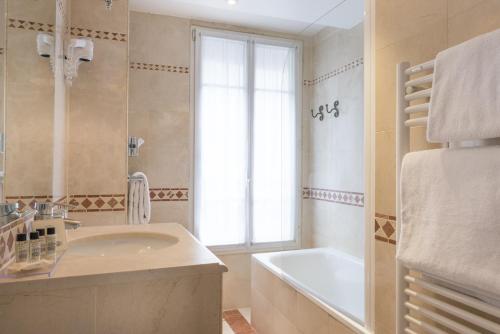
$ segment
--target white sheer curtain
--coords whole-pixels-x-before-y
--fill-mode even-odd
[[[295,58],[296,54],[295,48],[257,43],[254,50],[255,76],[253,124],[253,160],[252,193],[253,243],[259,243],[294,240],[296,207],[296,97],[295,92],[296,82],[295,71],[296,67]]]
[[[245,243],[247,214],[248,154],[248,106],[247,41],[227,39],[201,35],[198,68],[200,76],[197,89],[198,100],[196,114],[196,132],[195,185],[196,189],[195,206],[195,222],[200,240],[207,245],[233,245]]]
[[[195,175],[195,227],[197,235],[206,246],[236,246],[249,247],[253,245],[287,241],[295,241],[297,222],[297,117],[296,94],[297,48],[289,44],[257,39],[247,35],[227,35],[210,32],[200,34],[196,46],[196,78]]]

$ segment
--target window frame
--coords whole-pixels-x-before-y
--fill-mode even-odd
[[[302,81],[302,63],[303,45],[302,41],[224,30],[192,26],[191,63],[190,79],[192,126],[192,151],[191,186],[192,191],[191,218],[194,235],[199,238],[199,231],[196,222],[195,204],[196,200],[195,167],[197,163],[196,158],[196,128],[198,120],[197,109],[199,102],[197,94],[200,88],[200,82],[198,72],[200,57],[199,43],[201,34],[210,36],[243,41],[247,41],[248,105],[248,164],[247,209],[245,242],[241,244],[214,246],[207,247],[217,254],[228,254],[262,252],[269,251],[299,249],[301,244],[302,182],[302,171],[301,167],[302,155]],[[253,243],[253,220],[251,214],[253,210],[252,192],[253,170],[253,143],[254,95],[255,87],[254,83],[255,69],[254,47],[256,43],[277,46],[296,48],[295,63],[296,82],[295,91],[295,120],[296,130],[295,142],[296,165],[295,186],[296,202],[294,222],[294,240],[273,242]]]

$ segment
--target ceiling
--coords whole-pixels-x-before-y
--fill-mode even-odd
[[[349,29],[363,20],[363,6],[364,0],[238,0],[237,5],[229,5],[226,0],[130,0],[130,10],[182,17],[213,22],[218,22],[254,28],[294,34],[300,34],[313,35],[325,27],[331,27]]]

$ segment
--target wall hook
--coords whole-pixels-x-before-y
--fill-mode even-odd
[[[336,100],[335,99],[332,110],[331,108],[330,110],[327,103],[325,106],[321,105],[318,111],[315,115],[314,110],[315,109],[311,109],[311,114],[314,119],[318,117],[320,121],[324,121],[324,111],[326,106],[326,112],[329,114],[333,112],[333,117],[338,118],[340,114],[339,106],[340,102]]]
[[[337,99],[335,102],[334,100],[334,105],[332,109],[328,110],[328,104],[326,104],[326,109],[327,113],[333,113],[331,112],[335,111],[333,115],[334,115],[335,118],[338,118],[339,116],[339,112],[338,105],[339,107],[339,102]]]
[[[319,112],[315,114],[314,115],[314,111],[315,110],[311,109],[311,113],[313,118],[317,118],[319,115],[319,120],[322,121],[323,121],[324,117],[324,115],[323,111],[324,107],[322,106],[319,107]]]

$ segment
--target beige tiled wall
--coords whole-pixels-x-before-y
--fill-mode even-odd
[[[189,195],[191,163],[191,152],[192,138],[191,133],[189,71],[191,43],[191,22],[187,19],[135,12],[130,13],[130,57],[129,118],[129,136],[142,137],[145,141],[139,152],[139,156],[129,158],[129,173],[140,171],[146,173],[151,189],[165,189],[154,193],[162,193],[166,196],[153,198],[151,222],[178,222],[189,228]],[[184,191],[187,195],[177,196]],[[179,192],[176,188],[186,189]]]
[[[303,229],[305,233],[303,239],[305,247],[334,247],[362,259],[364,250],[364,224],[363,129],[363,22],[348,30],[329,28],[323,29],[306,43],[304,99],[306,103],[303,109],[303,187]],[[331,109],[335,100],[339,101],[340,116],[337,118],[323,110],[324,120],[312,119],[311,108],[317,114],[319,107],[328,104]]]
[[[80,66],[78,76],[73,82],[70,95],[69,142],[68,182],[70,196],[76,196],[117,195],[120,199],[127,192],[127,93],[128,71],[128,1],[115,1],[112,10],[107,10],[102,0],[88,0],[86,1],[72,1],[71,15],[72,33],[78,37],[91,37],[94,43],[94,59],[89,63],[85,63]],[[72,213],[73,218],[81,219],[85,225],[125,224],[126,220],[125,209],[121,207],[111,211],[102,212],[102,210]],[[116,33],[118,37],[112,39],[105,32]]]
[[[22,22],[30,21],[42,24],[40,30],[48,33],[52,32],[55,21],[55,1],[20,0],[7,2],[7,41],[5,53],[6,61],[5,81],[6,139],[6,164],[5,193],[6,197],[24,195],[52,195],[52,185],[54,117],[54,76],[47,58],[43,58],[38,55],[36,48],[36,37],[38,33]]]
[[[395,205],[395,94],[396,66],[399,62],[408,61],[414,64],[433,59],[439,51],[485,32],[500,28],[500,2],[495,0],[378,0],[375,2],[376,28],[376,85],[375,89],[376,101],[376,209],[379,217],[390,216],[397,216]],[[395,245],[380,238],[375,243],[376,266],[375,271],[376,297],[376,312],[375,317],[376,333],[390,334],[395,332]],[[411,150],[425,149],[425,130],[417,129],[411,132]],[[394,238],[393,234],[384,237]]]

